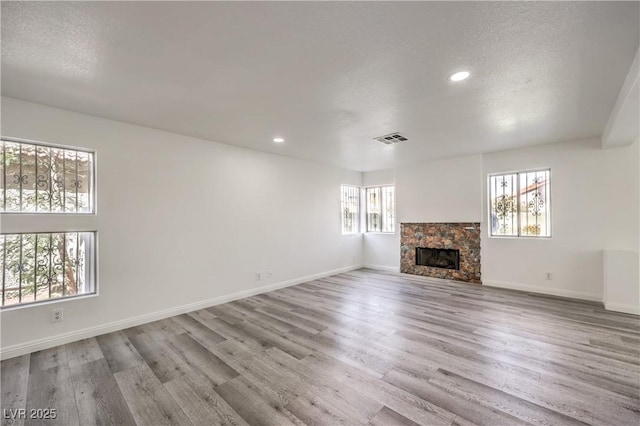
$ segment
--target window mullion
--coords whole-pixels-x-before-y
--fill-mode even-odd
[[[67,255],[67,250],[66,243],[67,238],[66,234],[62,234],[62,248],[63,246],[62,253],[62,281],[63,297],[66,296],[67,291],[66,284],[66,277]],[[66,200],[65,202],[65,207],[66,205]]]
[[[49,234],[49,245],[48,249],[49,253],[49,268],[48,273],[49,271],[48,278],[48,286],[49,298],[51,298],[52,292],[53,276],[52,263],[53,259],[52,255],[53,251],[53,234]]]
[[[2,240],[3,262],[2,267],[2,305],[0,305],[0,306],[4,306],[5,297],[6,279],[6,236],[4,235],[0,235],[0,239]]]
[[[38,234],[35,234],[34,256],[34,260],[33,264],[34,270],[33,280],[34,298],[34,302],[37,298],[37,275],[38,247]]]
[[[22,211],[23,191],[22,190],[22,178],[23,170],[22,172],[23,167],[22,160],[22,144],[20,144],[19,147],[19,174],[17,179],[19,186],[19,211]]]
[[[3,140],[2,144],[3,154],[3,160],[2,158],[3,164],[3,211],[6,211],[7,185],[7,175],[6,168],[7,170],[6,151],[6,144]]]
[[[521,224],[520,203],[520,173],[516,173],[516,208],[517,230],[517,236],[520,237],[521,235]]]
[[[386,187],[380,187],[380,196],[379,200],[380,202],[379,206],[380,228],[380,232],[385,232],[385,214],[386,208],[385,210],[386,202],[385,203],[386,195]]]
[[[23,249],[23,236],[21,233],[19,241],[19,254],[18,271],[19,279],[18,296],[18,300],[20,304],[22,301],[22,277]]]

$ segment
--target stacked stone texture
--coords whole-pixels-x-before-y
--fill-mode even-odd
[[[444,279],[456,280],[465,282],[481,284],[480,257],[480,223],[401,223],[401,272],[406,273]],[[415,261],[416,247],[424,247],[446,249],[456,249],[460,251],[460,270],[455,270],[417,265]]]

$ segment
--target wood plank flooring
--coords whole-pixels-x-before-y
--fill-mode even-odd
[[[2,425],[134,425],[282,425],[293,424],[358,425],[578,425],[640,425],[640,318],[606,311],[596,304],[362,269],[3,361],[1,383]],[[57,419],[7,419],[8,410],[56,408]]]

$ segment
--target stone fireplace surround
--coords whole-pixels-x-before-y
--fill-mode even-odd
[[[480,223],[401,223],[401,259],[400,272],[442,279],[448,279],[481,284],[480,253]],[[417,247],[424,247],[454,249],[460,250],[460,270],[455,270],[416,265],[415,256]]]

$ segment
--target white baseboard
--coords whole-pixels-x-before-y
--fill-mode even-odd
[[[487,280],[482,279],[483,286],[502,288],[522,291],[534,293],[550,295],[569,298],[601,302],[603,297],[599,294],[595,294],[571,290],[538,286],[501,281]]]
[[[640,315],[640,307],[637,305],[630,305],[611,302],[604,302],[604,306],[606,310],[636,315]]]
[[[393,272],[399,273],[399,267],[388,266],[382,265],[376,265],[366,264],[361,267],[377,270],[379,270]]]
[[[0,349],[0,360],[7,359],[45,349],[112,332],[182,314],[216,305],[226,303],[259,294],[264,293],[345,272],[362,268],[362,265],[356,265],[323,272],[237,292],[163,310],[92,327],[35,340],[6,347]]]

